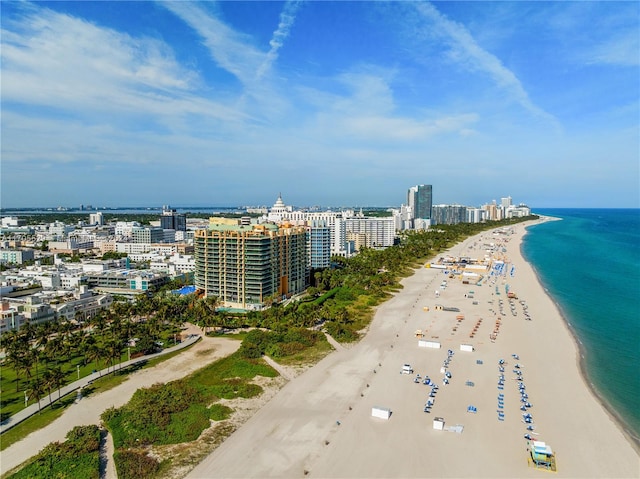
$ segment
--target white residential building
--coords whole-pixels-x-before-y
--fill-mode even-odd
[[[89,216],[89,223],[92,225],[102,225],[104,224],[104,220],[102,212],[97,212],[95,213],[91,213]]]
[[[335,255],[348,256],[346,228],[345,219],[355,216],[353,210],[346,210],[338,212],[332,211],[296,211],[290,206],[286,206],[279,195],[276,201],[269,213],[263,220],[270,221],[276,223],[287,222],[293,225],[300,226],[307,226],[313,224],[324,223],[330,230],[331,254]]]
[[[109,309],[113,302],[112,296],[108,294],[94,294],[88,291],[87,286],[83,286],[75,294],[75,299],[63,303],[55,306],[58,319],[65,319],[69,321],[75,320],[84,321],[95,316],[101,310]]]
[[[395,221],[393,217],[383,217],[379,218],[365,217],[354,217],[345,220],[346,228],[347,233],[366,234],[365,246],[369,248],[385,248],[393,245],[395,240]]]
[[[130,222],[123,222],[119,221],[121,222],[116,222],[115,227],[115,235],[123,237],[132,237],[133,228],[142,226],[136,221]]]
[[[23,314],[18,309],[16,306],[10,304],[8,300],[3,300],[0,304],[0,336],[9,331],[19,329],[24,324],[26,320]]]
[[[153,259],[150,264],[150,269],[153,271],[165,272],[172,277],[195,272],[195,260],[193,255],[184,255],[176,253],[168,257],[164,256],[159,256]]]

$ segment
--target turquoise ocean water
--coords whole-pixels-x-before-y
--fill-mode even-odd
[[[534,209],[533,213],[561,218],[563,220],[550,222],[529,228],[522,245],[523,255],[535,269],[541,282],[558,306],[580,344],[583,357],[583,371],[596,392],[633,436],[640,437],[640,209]]]

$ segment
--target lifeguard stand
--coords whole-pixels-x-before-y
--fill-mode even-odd
[[[528,449],[529,454],[528,457],[528,464],[538,469],[546,470],[552,472],[557,472],[556,457],[550,446],[541,441],[530,441]]]

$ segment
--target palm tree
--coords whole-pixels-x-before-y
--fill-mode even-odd
[[[54,386],[55,388],[55,384],[53,378],[52,370],[48,368],[44,371],[44,372],[41,379],[42,381],[43,388],[47,390],[48,392],[50,404],[52,403],[51,395],[51,391]]]
[[[111,308],[116,316],[125,317],[129,317],[131,313],[131,308],[130,303],[121,301],[117,301],[112,304]]]
[[[121,357],[122,347],[119,341],[111,340],[105,344],[105,353],[104,357],[105,357],[109,364],[113,366],[113,371],[115,371],[115,361]]]
[[[97,330],[99,334],[103,331],[106,325],[106,322],[104,310],[100,310],[94,317],[90,319],[90,326],[91,324],[93,331]]]
[[[82,351],[83,357],[83,365],[87,365],[88,356],[88,352],[90,348],[96,344],[96,340],[93,334],[88,334],[82,338],[82,341],[80,347]]]
[[[99,372],[99,376],[101,376],[100,368],[99,365],[99,361],[104,358],[103,350],[94,342],[87,347],[86,352],[86,358],[91,362],[95,362],[97,366]]]
[[[55,360],[56,364],[58,364],[60,355],[64,352],[64,340],[62,336],[56,336],[49,341],[46,346],[45,351],[48,356],[51,360]]]
[[[36,344],[39,349],[45,347],[48,342],[51,331],[51,322],[44,322],[46,323],[39,324],[36,328],[35,332],[36,340]]]
[[[42,382],[41,378],[35,377],[29,384],[27,391],[27,396],[32,397],[37,401],[38,405],[38,411],[40,414],[41,408],[40,401],[44,392],[43,382]]]
[[[7,358],[12,365],[16,373],[16,394],[19,390],[19,384],[20,372],[23,371],[22,365],[24,361],[24,357],[30,347],[28,340],[16,330],[6,332],[3,338],[3,342],[5,345],[5,351]]]
[[[77,354],[79,354],[80,349],[83,339],[84,339],[84,335],[82,331],[77,331],[79,332],[74,332],[70,335],[68,343],[70,347],[71,350]]]
[[[35,334],[35,327],[31,322],[27,321],[26,323],[22,325],[20,329],[20,333],[28,340],[26,341],[30,341],[34,338]]]
[[[51,368],[51,373],[53,385],[58,389],[59,395],[59,400],[61,396],[61,388],[64,384],[65,375],[63,371],[62,371],[60,367]]]
[[[29,349],[27,349],[21,357],[20,367],[22,372],[24,373],[26,379],[32,379],[32,373],[31,369],[37,360],[37,355],[33,349],[29,345]]]

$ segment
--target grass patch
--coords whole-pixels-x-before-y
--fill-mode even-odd
[[[154,458],[147,455],[144,451],[132,450],[114,451],[114,461],[116,465],[117,474],[119,479],[151,479],[159,477],[161,463]]]
[[[278,363],[287,366],[299,366],[317,363],[327,355],[333,351],[333,347],[326,340],[322,341],[319,341],[314,345],[292,356],[278,358]]]
[[[256,376],[275,377],[279,374],[276,371],[261,360],[242,358],[237,352],[227,357],[221,359],[197,371],[191,375],[191,380],[199,384],[206,385],[218,384],[221,380],[232,378],[251,379]]]
[[[223,328],[218,330],[212,331],[207,333],[207,337],[223,337],[229,339],[239,340],[241,341],[247,336],[247,331],[242,331],[235,333],[226,332]]]
[[[209,409],[209,418],[215,421],[219,421],[227,419],[233,413],[233,409],[227,406],[220,404],[213,404]]]
[[[161,445],[176,444],[193,441],[209,426],[212,415],[223,417],[231,412],[219,405],[212,409],[208,407],[211,403],[223,398],[231,399],[240,397],[247,398],[254,397],[262,393],[262,387],[249,382],[256,376],[276,377],[277,372],[261,360],[241,358],[237,353],[219,360],[180,380],[139,389],[128,403],[120,408],[110,408],[101,415],[112,434],[116,448],[130,448],[145,445]]]
[[[67,434],[67,440],[62,443],[54,442],[48,445],[39,453],[24,467],[8,478],[15,479],[70,479],[74,478],[99,479],[99,455],[100,431],[96,425],[89,426],[77,426]]]

